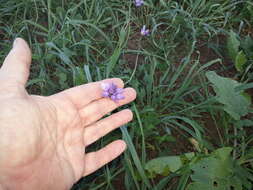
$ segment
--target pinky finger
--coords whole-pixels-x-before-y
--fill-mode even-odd
[[[103,148],[95,152],[92,152],[85,155],[84,164],[84,171],[83,176],[86,176],[90,174],[103,166],[119,156],[126,148],[126,143],[122,140],[116,140]]]

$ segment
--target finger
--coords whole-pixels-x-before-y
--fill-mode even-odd
[[[81,109],[79,113],[83,121],[83,124],[87,126],[88,125],[98,120],[108,113],[112,111],[120,106],[124,105],[131,102],[132,101],[136,98],[136,91],[132,88],[127,88],[125,89],[123,95],[124,93],[125,98],[117,102],[115,102],[108,98],[103,98],[93,102],[89,104],[82,109]]]
[[[4,81],[8,83],[8,82],[16,84],[20,84],[24,86],[27,81],[29,76],[29,72],[31,61],[31,53],[30,49],[28,45],[23,39],[19,38],[18,38],[14,41],[12,50],[10,51],[8,55],[5,59],[3,64],[0,70],[0,80]]]
[[[78,109],[80,109],[89,103],[97,99],[102,98],[102,94],[103,90],[102,91],[101,84],[104,83],[112,83],[116,84],[119,88],[123,88],[124,84],[122,80],[118,78],[113,78],[111,79],[107,79],[100,81],[86,84],[75,87],[69,89],[52,96],[59,96],[64,97],[70,100],[77,108]]]
[[[90,174],[100,168],[114,159],[120,155],[126,148],[126,143],[122,140],[118,140],[111,143],[105,147],[96,152],[92,152],[85,155],[84,164],[85,165],[84,172],[83,176],[86,176]]]
[[[113,130],[127,123],[132,120],[133,116],[132,111],[128,109],[127,109],[116,113],[104,119],[99,121],[92,125],[86,128],[85,129],[84,136],[84,140],[85,146],[87,146],[91,144],[100,138],[104,136]]]

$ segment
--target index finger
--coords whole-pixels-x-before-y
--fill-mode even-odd
[[[124,84],[122,80],[118,78],[113,78],[109,79],[106,79],[101,81],[95,82],[90,83],[86,84],[71,88],[54,95],[52,96],[60,96],[66,98],[72,102],[77,108],[78,109],[80,109],[91,102],[98,99],[102,98],[102,94],[103,90],[102,91],[101,84],[104,83],[113,83],[118,86],[116,87],[123,88]]]

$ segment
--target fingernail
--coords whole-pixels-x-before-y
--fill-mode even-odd
[[[20,39],[16,38],[13,43],[13,47],[14,49],[17,45],[19,40]]]

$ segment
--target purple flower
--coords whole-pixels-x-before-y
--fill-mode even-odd
[[[141,35],[145,36],[149,35],[149,29],[146,29],[146,25],[144,25],[141,30]]]
[[[142,0],[135,0],[135,3],[136,7],[139,7],[143,5],[144,3],[144,1]]]
[[[103,90],[102,95],[104,97],[109,98],[116,102],[125,98],[123,94],[124,90],[122,88],[118,88],[114,83],[102,83],[101,87],[102,87]]]

